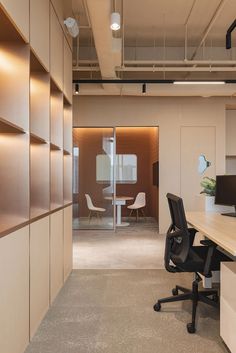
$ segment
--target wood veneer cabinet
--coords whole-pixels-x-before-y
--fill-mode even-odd
[[[64,276],[68,276],[71,270],[72,252],[72,223],[69,211],[64,211],[65,206],[70,207],[71,175],[71,144],[72,124],[71,105],[68,99],[68,93],[63,92],[64,65],[63,40],[64,36],[61,25],[53,8],[52,38],[56,40],[54,47],[59,44],[60,49],[54,53],[53,49],[49,50],[53,56],[50,61],[56,67],[48,67],[48,42],[44,43],[36,32],[38,25],[45,38],[48,28],[41,28],[44,17],[50,19],[49,7],[51,0],[30,0],[31,7],[30,26],[28,19],[22,22],[21,14],[25,13],[27,18],[29,10],[29,0],[4,0],[0,6],[0,185],[0,281],[2,285],[0,293],[0,352],[15,353],[23,353],[27,344],[34,334],[49,306],[64,283]],[[27,25],[31,30],[31,42],[27,45]],[[72,63],[66,63],[67,70],[72,69]],[[20,8],[19,15],[14,11]],[[27,3],[27,12],[24,11]]]
[[[52,5],[50,7],[50,70],[51,76],[59,88],[59,89],[63,89],[63,36],[63,32],[61,27],[54,9]]]
[[[30,132],[36,136],[46,141],[50,141],[50,85],[50,76],[40,63],[31,50],[30,63]]]
[[[30,0],[30,44],[35,54],[41,62],[47,71],[49,71],[49,64],[50,66],[49,57],[49,14],[50,4],[49,0]]]
[[[63,133],[64,131],[63,147],[66,152],[72,153],[72,112],[72,106],[66,102],[65,98],[64,101],[64,120],[63,125],[64,123]]]
[[[29,40],[29,0],[1,0],[1,2],[0,6],[4,8],[5,11],[9,14],[12,19],[12,20],[22,36],[23,36],[26,42],[30,41]]]
[[[51,93],[50,97],[51,121],[51,143],[60,148],[63,148],[63,93],[59,90],[57,88],[51,79]]]

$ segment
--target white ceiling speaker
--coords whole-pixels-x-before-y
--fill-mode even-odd
[[[120,14],[117,12],[113,12],[111,15],[111,23],[110,28],[115,31],[116,31],[120,29]]]
[[[68,17],[65,21],[64,19],[64,24],[65,24],[70,35],[75,38],[76,37],[77,37],[79,33],[79,29],[78,24],[76,20],[77,19],[71,18],[73,17]]]

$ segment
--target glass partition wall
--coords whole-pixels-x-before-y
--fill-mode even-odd
[[[115,229],[115,213],[114,206],[115,184],[114,170],[115,166],[115,132],[113,128],[74,128],[73,131],[73,229]]]

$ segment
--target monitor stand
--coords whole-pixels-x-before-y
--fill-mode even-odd
[[[236,207],[234,204],[235,212],[227,213],[223,213],[220,215],[232,217],[236,217]]]

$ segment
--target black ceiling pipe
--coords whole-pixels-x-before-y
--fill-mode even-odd
[[[115,79],[110,79],[112,80],[104,79],[75,79],[74,78],[73,83],[84,84],[172,84],[175,82],[181,81],[182,82],[184,80],[168,80],[148,79],[121,79],[123,80]],[[186,80],[186,82],[203,82],[201,81],[207,82],[211,82],[216,80]],[[232,79],[231,80],[227,80],[221,79],[226,83],[231,84],[235,84],[236,80]],[[216,81],[220,81],[222,80],[218,80]]]
[[[234,21],[228,29],[226,35],[226,49],[231,49],[231,35],[232,31],[236,28],[236,20],[234,20]]]
[[[74,78],[73,83],[81,83],[85,84],[89,83],[100,84],[136,84],[159,83],[163,84],[165,83],[167,84],[172,83],[175,81],[173,80],[168,80],[148,79],[105,79],[75,79]]]

